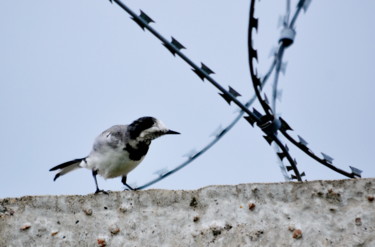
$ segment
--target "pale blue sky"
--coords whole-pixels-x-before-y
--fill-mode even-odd
[[[126,124],[141,116],[150,115],[160,119],[169,127],[183,134],[179,136],[167,136],[154,141],[144,162],[128,176],[128,183],[140,185],[155,177],[154,171],[164,168],[172,169],[187,158],[182,156],[193,149],[199,149],[212,139],[211,135],[220,125],[225,126],[236,116],[237,108],[226,103],[217,95],[218,91],[207,82],[202,82],[181,59],[175,58],[148,32],[143,32],[123,10],[105,0],[21,1],[0,1],[0,110],[1,114],[0,165],[0,198],[28,195],[61,194],[85,194],[94,192],[95,187],[90,171],[82,169],[53,181],[53,175],[48,170],[57,164],[87,155],[94,139],[101,131],[115,124]],[[286,74],[281,76],[279,84],[283,91],[282,101],[277,103],[279,111],[298,134],[305,138],[315,152],[324,152],[335,158],[334,164],[346,170],[352,165],[363,170],[363,177],[374,177],[374,120],[374,77],[375,38],[373,29],[375,2],[370,0],[313,0],[307,12],[299,17],[296,27],[297,33],[295,44],[286,50],[285,59],[288,63]],[[137,13],[141,9],[157,22],[151,25],[167,38],[176,37],[187,49],[183,52],[198,64],[202,61],[217,73],[212,76],[224,86],[230,85],[243,95],[240,100],[244,102],[253,95],[247,61],[247,24],[249,1],[192,0],[188,1],[154,0],[130,0],[125,2]],[[273,149],[263,140],[261,131],[248,125],[246,121],[240,121],[231,132],[207,153],[189,166],[152,187],[170,189],[194,189],[213,184],[233,184],[253,182],[279,182],[284,180],[278,166]],[[260,27],[254,43],[260,58],[259,70],[264,73],[271,62],[270,50],[276,46],[280,30],[277,25],[279,16],[284,13],[285,1],[257,1],[256,15],[260,18]],[[299,164],[300,171],[305,171],[308,180],[323,179],[343,179],[344,177],[320,165],[288,145]],[[100,180],[100,187],[107,190],[123,190],[120,179]],[[269,84],[264,90],[270,94]],[[297,1],[292,1],[293,10]]]

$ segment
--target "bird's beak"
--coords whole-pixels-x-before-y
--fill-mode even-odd
[[[180,134],[180,133],[172,130],[168,130],[165,134]]]

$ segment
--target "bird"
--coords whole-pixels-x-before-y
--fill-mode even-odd
[[[72,160],[53,167],[48,171],[58,171],[54,178],[54,181],[61,176],[79,168],[86,168],[92,170],[92,175],[94,179],[96,188],[95,195],[101,192],[106,194],[109,192],[99,189],[97,178],[98,174],[106,179],[111,178],[122,177],[121,181],[125,186],[131,190],[136,190],[126,183],[128,173],[138,166],[142,162],[146,155],[153,140],[164,135],[173,134],[180,134],[180,133],[169,129],[159,120],[153,117],[147,116],[138,119],[127,125],[115,125],[102,132],[95,140],[93,144],[92,149],[88,156]]]

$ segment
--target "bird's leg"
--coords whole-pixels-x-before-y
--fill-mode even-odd
[[[101,192],[105,194],[109,194],[107,193],[109,192],[102,190],[99,189],[97,180],[96,176],[98,171],[97,170],[93,170],[92,172],[92,176],[93,175],[96,187],[95,195],[96,194],[97,194]]]
[[[135,191],[137,189],[132,188],[131,186],[126,183],[127,179],[127,176],[123,176],[121,182],[131,190]],[[125,190],[127,190],[126,188]]]

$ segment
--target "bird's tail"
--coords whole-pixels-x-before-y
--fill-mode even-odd
[[[79,158],[81,159],[77,159],[63,163],[52,168],[48,171],[52,171],[59,170],[59,172],[55,175],[54,180],[54,182],[57,178],[78,168],[80,168],[80,163],[86,158]]]

